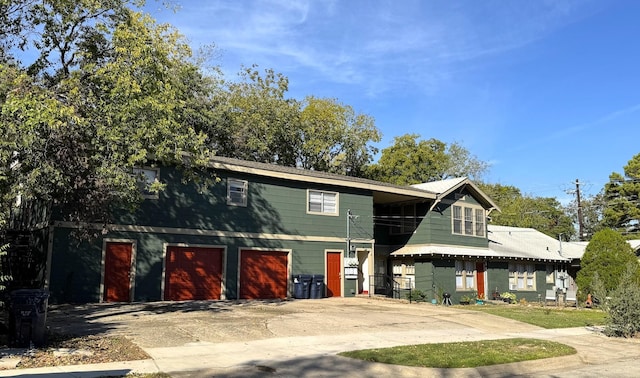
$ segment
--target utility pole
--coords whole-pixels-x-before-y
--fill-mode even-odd
[[[576,188],[577,208],[577,212],[579,231],[579,241],[584,241],[584,227],[582,213],[581,201],[580,190],[580,183],[578,179],[577,178],[575,182]]]

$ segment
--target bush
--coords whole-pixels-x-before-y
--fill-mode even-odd
[[[412,290],[408,292],[404,295],[407,300],[420,301],[425,301],[426,299],[426,293],[416,289],[417,290]]]
[[[501,298],[510,300],[509,301],[509,303],[516,303],[516,294],[511,292],[505,292],[501,294]]]
[[[617,289],[612,292],[604,307],[608,315],[605,333],[610,336],[615,336],[628,338],[633,337],[640,331],[640,285],[634,275],[636,271],[632,268],[628,268],[625,272]]]

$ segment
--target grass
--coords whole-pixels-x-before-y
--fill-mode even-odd
[[[569,346],[554,342],[543,340],[520,338],[492,340],[487,341],[427,344],[345,352],[338,355],[374,362],[419,367],[446,368],[466,368],[533,360],[575,354],[576,350]]]
[[[535,307],[512,305],[485,305],[483,306],[466,306],[465,309],[479,311],[519,321],[549,329],[556,328],[565,328],[589,326],[604,325],[605,323],[606,314],[602,311],[594,309],[583,310],[555,309],[547,307]]]

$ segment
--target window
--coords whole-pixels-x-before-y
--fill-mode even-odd
[[[484,236],[485,234],[485,222],[484,224],[485,217],[484,210],[479,209],[475,209],[475,232],[476,236]]]
[[[464,216],[465,226],[465,234],[468,235],[473,235],[474,230],[473,227],[473,209],[471,208],[464,208],[465,218]]]
[[[533,264],[515,263],[509,263],[509,284],[510,290],[535,290],[535,268]]]
[[[136,178],[138,186],[142,194],[142,198],[157,199],[158,197],[157,191],[151,190],[151,185],[158,182],[159,170],[154,168],[133,168],[132,172]]]
[[[546,266],[546,283],[551,284],[555,283],[554,266],[549,264],[547,265]]]
[[[227,181],[227,205],[243,206],[247,206],[247,200],[248,182],[243,180],[229,179]]]
[[[485,210],[483,209],[471,207],[465,207],[457,205],[452,205],[452,233],[462,235],[484,237],[485,235]]]
[[[338,215],[338,193],[332,192],[327,192],[308,190],[308,201],[307,212],[317,214]]]
[[[471,290],[475,289],[475,263],[471,261],[455,261],[456,279],[456,290]]]
[[[416,229],[417,225],[416,218],[416,209],[415,204],[408,204],[410,205],[397,206],[391,207],[391,221],[390,234],[404,234],[413,233]]]
[[[453,233],[460,234],[462,233],[462,207],[453,205]]]
[[[400,288],[404,289],[415,288],[415,262],[411,259],[404,260],[393,260],[393,270],[394,280],[399,284]]]

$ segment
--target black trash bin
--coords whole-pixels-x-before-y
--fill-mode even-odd
[[[313,275],[312,284],[311,282],[310,298],[313,299],[320,299],[324,297],[324,275]]]
[[[11,291],[9,301],[9,341],[12,346],[21,347],[40,346],[44,345],[46,338],[46,320],[49,292],[42,289],[20,289]]]
[[[294,298],[299,299],[310,299],[310,290],[312,279],[312,275],[304,274],[294,275]]]

